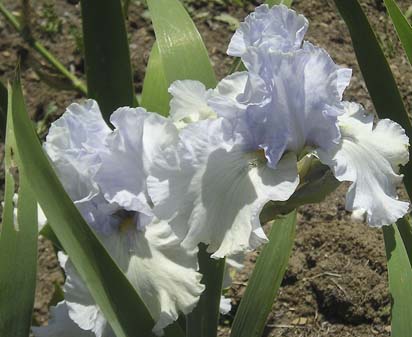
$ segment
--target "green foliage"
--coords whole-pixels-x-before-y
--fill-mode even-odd
[[[388,264],[389,286],[393,302],[392,305],[391,324],[392,328],[391,337],[402,337],[409,336],[412,329],[412,285],[412,271],[407,252],[403,243],[404,243],[397,226],[390,226],[383,229]]]
[[[204,83],[206,87],[211,88],[216,86],[216,79],[205,47],[200,35],[193,22],[182,5],[179,0],[147,0],[155,32],[160,55],[165,75],[167,88],[174,80],[189,79],[198,80]]]
[[[287,267],[292,248],[295,235],[296,217],[296,210],[286,216],[277,220],[273,223],[269,238],[270,242],[266,244],[258,258],[253,272],[235,317],[231,332],[231,337],[261,337],[264,330],[267,317],[270,312],[285,272]]]
[[[29,186],[27,171],[22,168],[17,153],[15,144],[13,122],[8,118],[5,155],[5,175],[6,183],[5,188],[3,216],[0,239],[0,336],[28,337],[31,325],[36,283],[37,255],[37,204],[35,196]],[[16,88],[10,88],[8,99],[8,116],[11,116],[12,111],[24,111],[24,104],[23,99]],[[13,200],[17,182],[19,185],[17,206]],[[15,219],[15,210],[17,208],[17,216]]]
[[[40,11],[40,19],[41,17],[40,26],[41,31],[50,36],[53,36],[57,34],[62,32],[63,23],[61,19],[58,15],[55,10],[54,3],[50,1],[44,3]]]
[[[69,256],[79,274],[85,282],[90,292],[118,337],[151,336],[151,330],[154,323],[147,309],[139,296],[85,221],[65,191],[43,151],[23,105],[18,109],[13,109],[12,116],[18,153],[23,171],[30,171],[30,185],[45,213],[54,232]],[[23,102],[23,97],[20,85],[17,81],[12,87],[17,101]]]
[[[141,105],[149,111],[156,112],[164,116],[167,116],[169,112],[169,106],[170,96],[167,91],[168,89],[163,66],[161,60],[157,43],[155,42],[151,51],[144,81],[141,101]]]
[[[384,0],[386,7],[394,25],[400,40],[404,48],[410,63],[412,64],[412,28],[405,16],[402,13],[397,5],[394,0]]]
[[[134,91],[130,55],[123,12],[122,5],[120,0],[108,0],[104,1],[96,0],[82,0],[81,2],[85,56],[88,96],[95,99],[98,102],[103,115],[106,121],[109,121],[110,116],[118,107],[125,106],[137,106],[137,100]]]
[[[219,310],[222,291],[222,284],[225,267],[225,260],[223,259],[216,260],[211,258],[211,254],[207,253],[205,245],[201,244],[199,248],[198,258],[199,262],[199,270],[203,275],[202,282],[206,287],[196,307],[190,315],[188,315],[186,321],[187,333],[187,337],[215,337],[217,334],[219,318]]]

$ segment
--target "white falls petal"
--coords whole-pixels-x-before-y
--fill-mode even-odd
[[[65,301],[61,301],[63,302],[58,303],[56,307],[50,307],[50,316],[49,321],[47,326],[37,327],[32,327],[32,331],[35,337],[95,337],[96,335],[91,331],[87,331],[82,329],[69,317],[67,305]]]
[[[113,337],[115,336],[111,328],[107,322],[99,308],[96,304],[89,291],[72,264],[67,255],[59,251],[58,256],[61,267],[65,270],[66,280],[63,289],[65,296],[65,300],[68,310],[69,317],[83,330],[92,331],[94,336],[99,337]]]
[[[75,104],[71,104],[60,118],[52,124],[43,147],[52,161],[59,177],[65,189],[73,200],[80,200],[96,193],[98,189],[92,179],[100,163],[99,154],[105,151],[104,140],[111,131],[103,119],[99,108],[96,101],[92,100],[87,100],[83,105]]]
[[[400,165],[406,164],[409,159],[408,147],[409,140],[401,126],[394,122],[386,119],[379,121],[373,129],[373,117],[366,114],[361,106],[355,103],[345,103],[345,114],[339,118],[339,125],[342,136],[341,143],[328,151],[322,150],[317,151],[321,161],[330,166],[338,180],[353,182],[348,191],[346,199],[346,208],[351,211],[358,210],[366,212],[366,219],[369,225],[376,227],[391,224],[406,214],[409,207],[409,203],[398,200],[396,189],[397,185],[402,181],[402,176],[398,174]]]
[[[298,183],[296,157],[291,153],[285,155],[276,169],[269,168],[259,150],[252,151],[224,140],[222,119],[204,121],[190,125],[181,131],[180,165],[170,165],[167,172],[167,167],[154,168],[148,178],[148,191],[155,205],[154,213],[160,216],[174,218],[169,222],[177,234],[184,237],[182,246],[188,249],[195,249],[200,242],[208,244],[208,251],[214,253],[211,257],[218,258],[255,248],[267,238],[255,235],[254,231],[260,227],[259,215],[264,204],[270,200],[287,200],[294,191]],[[183,224],[188,224],[188,228],[184,231]],[[176,199],[177,191],[181,197]]]
[[[208,118],[214,118],[216,115],[212,108],[210,108],[207,102],[213,91],[210,88],[208,91],[202,82],[191,80],[179,80],[172,83],[168,90],[172,97],[170,104],[170,116],[177,126],[183,127],[187,124]]]
[[[132,226],[121,226],[121,230],[108,236],[103,234],[100,238],[108,251],[136,289],[156,322],[153,332],[158,335],[162,335],[163,329],[177,319],[179,312],[186,314],[192,311],[205,287],[200,283],[201,274],[197,272],[197,250],[189,252],[180,247],[180,242],[166,222],[154,220],[151,224],[147,225],[144,231],[138,231]],[[64,290],[70,316],[82,329],[95,331],[97,337],[111,337],[112,331],[84,284],[77,274],[70,261],[66,261],[67,257],[61,255],[60,259],[67,276]]]

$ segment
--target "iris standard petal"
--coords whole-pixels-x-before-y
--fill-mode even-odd
[[[232,132],[241,136],[246,142],[264,150],[269,165],[274,168],[285,151],[292,151],[298,154],[307,146],[327,148],[339,142],[340,132],[338,125],[338,116],[343,113],[342,97],[343,91],[349,83],[351,70],[337,66],[325,51],[306,42],[302,48],[292,53],[269,52],[260,54],[264,61],[253,63],[256,69],[249,72],[244,91],[236,97],[236,102],[231,98],[225,99],[224,95],[209,100],[218,115],[226,119],[231,126]]]
[[[52,161],[59,177],[63,185],[70,196],[74,200],[80,200],[91,196],[96,193],[98,189],[92,178],[100,164],[100,154],[106,151],[104,144],[104,140],[111,131],[102,117],[100,110],[96,101],[92,100],[88,100],[83,104],[71,104],[60,118],[52,124],[43,147]]]
[[[249,48],[259,48],[270,49],[278,51],[287,52],[300,48],[305,34],[308,27],[308,22],[304,16],[296,14],[296,12],[283,5],[272,6],[271,8],[265,4],[256,8],[254,12],[249,15],[236,31],[230,42],[227,53],[232,56],[242,57]]]
[[[399,173],[399,166],[407,163],[409,159],[408,147],[409,140],[401,126],[394,122],[386,119],[379,121],[373,129],[373,115],[367,115],[361,106],[355,103],[345,103],[345,114],[339,118],[339,125],[342,136],[341,142],[327,151],[323,150],[316,150],[321,161],[330,166],[338,180],[353,182],[347,193],[346,200],[346,207],[349,211],[358,210],[366,212],[366,219],[369,225],[376,227],[391,224],[406,214],[409,207],[409,203],[398,200],[396,189],[397,185],[402,181],[402,177]]]

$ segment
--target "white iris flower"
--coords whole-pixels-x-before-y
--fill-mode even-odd
[[[187,315],[194,307],[205,287],[200,283],[201,275],[198,271],[196,250],[189,251],[182,248],[179,239],[172,231],[168,223],[153,217],[151,210],[151,202],[147,195],[145,169],[155,148],[160,148],[169,140],[167,131],[177,132],[172,123],[163,117],[148,113],[142,108],[121,108],[112,114],[111,123],[116,127],[113,132],[105,123],[96,102],[89,99],[84,105],[72,104],[64,115],[52,125],[44,147],[49,155],[64,186],[83,216],[101,240],[110,254],[124,272],[147,306],[156,323],[153,331],[157,334],[162,334],[163,328],[177,319],[179,311]],[[64,288],[65,300],[51,311],[52,317],[48,327],[33,328],[35,335],[40,337],[60,334],[64,330],[65,335],[106,337],[114,336],[111,329],[69,260],[61,255],[61,263],[67,276]]]
[[[284,6],[269,7],[263,4],[243,22],[232,39],[227,53],[241,57],[248,71],[233,74],[222,80],[215,89],[207,89],[197,81],[178,81],[171,85],[171,115],[177,123],[186,119],[186,127],[182,129],[176,143],[158,154],[148,178],[148,192],[155,206],[153,210],[157,217],[168,221],[186,249],[194,249],[200,242],[205,243],[215,259],[257,247],[267,239],[260,227],[259,214],[266,202],[288,200],[300,182],[295,161],[309,150],[318,156],[323,163],[329,165],[338,180],[354,182],[347,195],[347,209],[366,211],[368,223],[373,226],[389,225],[408,211],[408,203],[397,200],[396,186],[400,181],[399,166],[408,162],[408,139],[400,126],[388,120],[380,121],[374,130],[371,117],[361,117],[360,106],[342,101],[343,92],[350,82],[351,70],[337,66],[326,51],[302,40],[309,24],[305,18]],[[377,137],[383,145],[374,144]]]

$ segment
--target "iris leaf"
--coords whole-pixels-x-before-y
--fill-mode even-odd
[[[272,225],[268,243],[264,247],[257,260],[255,267],[237,311],[233,325],[230,337],[261,337],[265,328],[265,324],[280,286],[287,267],[293,244],[295,235],[296,217],[296,210],[275,221]]]
[[[162,64],[163,64],[167,88],[175,80],[185,80],[189,79],[201,81],[206,87],[211,88],[216,86],[216,80],[214,72],[209,59],[208,54],[200,35],[193,22],[179,0],[148,0],[147,2],[154,28]]]
[[[412,28],[405,16],[402,13],[398,6],[394,0],[384,0],[386,7],[391,18],[399,38],[404,48],[410,63],[412,64]]]
[[[86,70],[88,92],[88,96],[94,99],[98,102],[103,115],[106,121],[108,121],[111,113],[121,106],[133,106],[137,105],[137,100],[134,92],[129,48],[121,0],[82,0],[81,3]]]
[[[159,53],[159,51],[156,41],[152,48],[150,55],[145,77],[143,87],[141,104],[146,110],[159,113],[164,116],[167,116],[169,112],[169,106],[170,96],[167,92],[168,88],[163,67]]]
[[[394,337],[402,337],[409,336],[412,329],[412,304],[412,271],[407,252],[403,243],[403,239],[401,236],[397,226],[393,225],[394,226],[388,226],[383,228],[386,252],[388,263],[389,286],[392,298],[391,327],[392,327],[391,336]]]
[[[5,156],[5,187],[3,217],[0,239],[0,336],[27,337],[30,331],[36,284],[37,254],[37,202],[28,182],[26,171],[22,169],[16,150],[13,125],[11,118],[11,111],[22,107],[23,103],[21,97],[9,87],[8,102],[8,117]],[[17,210],[17,217],[15,220],[15,206],[13,200],[17,175],[19,182]]]

